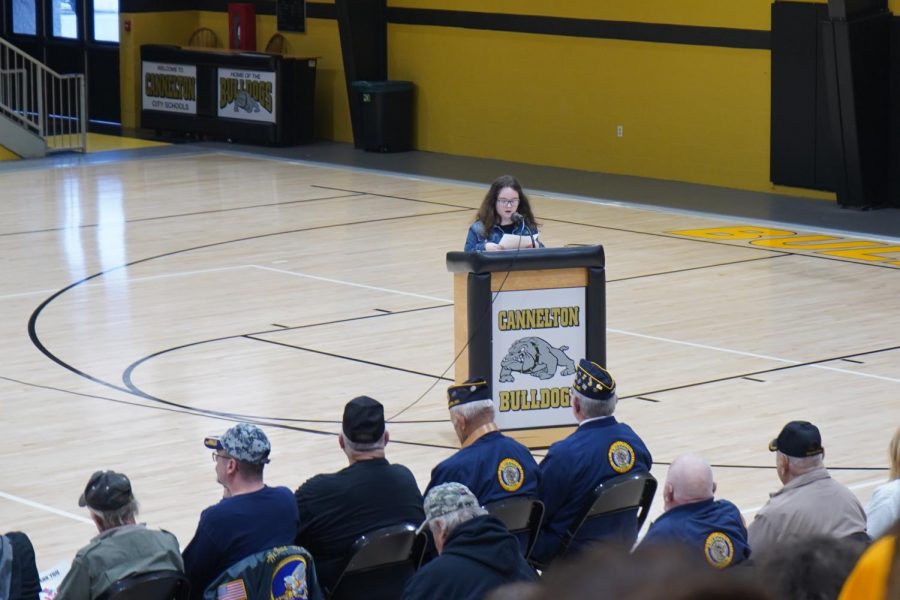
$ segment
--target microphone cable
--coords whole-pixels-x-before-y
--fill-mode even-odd
[[[430,393],[445,376],[456,364],[464,352],[469,348],[470,344],[476,333],[480,331],[484,324],[486,318],[490,313],[493,306],[499,295],[504,289],[506,282],[516,263],[522,248],[520,239],[510,260],[509,267],[505,272],[504,276],[490,302],[479,317],[476,323],[476,327],[469,334],[464,345],[454,357],[449,366],[438,376],[434,380],[430,386],[412,402],[385,420],[387,423],[392,421],[419,403],[426,395]],[[522,216],[518,213],[514,213],[513,217],[514,223],[516,214],[522,220]]]

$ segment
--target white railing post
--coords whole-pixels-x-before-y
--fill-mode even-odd
[[[60,75],[0,37],[0,113],[43,139],[49,150],[69,150],[86,151],[87,138],[86,87],[83,74]]]

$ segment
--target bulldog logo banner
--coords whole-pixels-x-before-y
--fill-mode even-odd
[[[218,68],[218,98],[217,113],[219,117],[256,121],[276,123],[276,77],[274,72],[238,70],[229,68]]]
[[[492,391],[497,410],[497,424],[504,429],[518,429],[575,424],[569,396],[577,361],[585,355],[585,288],[553,289],[500,292],[492,305],[493,373]]]

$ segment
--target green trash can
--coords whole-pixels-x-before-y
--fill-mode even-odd
[[[411,81],[355,81],[351,84],[359,110],[360,125],[358,129],[361,139],[357,140],[356,145],[368,151],[387,152],[398,152],[411,150],[413,146],[412,138],[413,118],[413,99],[414,87]]]

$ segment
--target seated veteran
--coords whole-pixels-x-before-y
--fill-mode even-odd
[[[323,588],[332,589],[352,556],[354,543],[360,536],[388,526],[405,523],[416,524],[423,519],[422,496],[412,472],[403,465],[390,463],[386,458],[385,449],[390,436],[385,426],[384,409],[381,403],[366,396],[360,396],[347,403],[344,409],[341,433],[338,437],[338,445],[349,463],[347,467],[334,473],[316,475],[301,485],[294,494],[300,515],[300,525],[296,537],[296,543],[310,551],[315,559],[318,578]]]
[[[112,471],[98,471],[93,474],[79,500],[79,506],[87,507],[99,533],[89,544],[78,551],[70,569],[58,588],[55,600],[93,600],[102,595],[113,583],[128,576],[155,571],[184,571],[183,563],[176,537],[165,531],[148,529],[145,525],[136,523],[138,504],[133,494],[129,479],[123,474]]]
[[[460,483],[450,482],[433,487],[427,494],[424,501],[425,520],[419,527],[420,532],[427,526],[431,531],[439,556],[420,568],[407,583],[402,596],[403,600],[465,599],[480,600],[496,588],[508,583],[537,581],[537,575],[521,554],[518,543],[500,520],[488,514],[468,488]]]
[[[292,543],[298,527],[297,508],[291,491],[284,486],[270,487],[264,483],[264,466],[270,462],[271,443],[265,433],[253,423],[238,423],[219,436],[205,437],[204,446],[211,450],[217,482],[223,487],[223,498],[217,503],[203,510],[193,538],[183,552],[186,573],[190,581],[192,600],[202,599],[205,591],[212,581],[228,568],[251,554]]]
[[[461,449],[432,469],[431,480],[425,492],[442,483],[457,482],[467,486],[484,505],[513,496],[537,496],[539,468],[527,447],[503,434],[495,422],[495,409],[488,384],[484,378],[474,377],[462,384],[450,386],[447,391],[450,419],[461,445]]]
[[[804,421],[791,421],[784,426],[776,439],[769,442],[769,450],[775,453],[776,472],[784,487],[770,495],[768,502],[758,512],[748,528],[750,544],[756,560],[764,558],[765,554],[792,540],[817,535],[828,535],[840,538],[852,536],[866,538],[866,515],[861,504],[852,491],[831,477],[824,464],[824,449],[819,429],[811,423]]]
[[[547,564],[557,556],[567,530],[591,504],[595,487],[613,477],[630,473],[649,472],[652,464],[651,454],[642,440],[628,425],[618,422],[613,415],[617,403],[616,384],[611,374],[598,364],[582,358],[578,364],[571,393],[572,410],[579,427],[566,438],[553,444],[541,464],[539,496],[545,506],[544,522],[532,556],[539,563]],[[592,542],[609,539],[632,544],[637,536],[636,512],[630,512],[595,519],[583,526],[569,548],[569,554]]]
[[[708,563],[718,569],[742,562],[750,557],[747,530],[739,510],[734,504],[726,500],[714,500],[716,486],[711,468],[705,460],[693,454],[685,454],[676,458],[669,468],[663,492],[665,512],[652,524],[641,544],[668,543],[680,544],[690,548],[692,552],[703,556]]]

